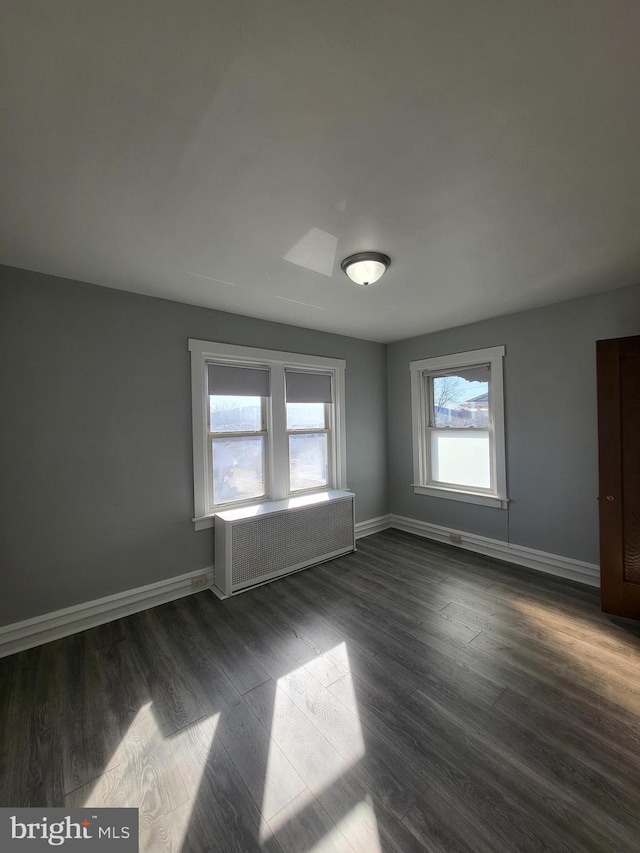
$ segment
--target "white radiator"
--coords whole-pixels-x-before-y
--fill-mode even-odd
[[[214,592],[225,596],[289,573],[355,550],[354,505],[354,493],[342,491],[329,491],[323,493],[218,513],[215,518],[215,569]]]

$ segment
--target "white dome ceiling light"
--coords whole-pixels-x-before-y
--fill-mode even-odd
[[[341,264],[341,268],[349,278],[357,284],[365,286],[372,284],[379,280],[388,268],[391,262],[388,255],[377,252],[361,252],[352,255],[344,259]]]

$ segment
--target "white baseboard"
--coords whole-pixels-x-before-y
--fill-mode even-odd
[[[213,586],[213,566],[204,569],[60,610],[0,628],[0,657],[22,651],[188,595]],[[517,545],[393,514],[390,514],[356,523],[356,539],[393,528],[546,573],[595,587],[599,587],[599,566]],[[207,581],[193,590],[192,579],[207,576]],[[462,542],[451,543],[450,534],[460,535]]]
[[[130,590],[49,613],[0,628],[0,657],[28,649],[87,629],[209,588],[213,582],[213,566]],[[206,583],[198,584],[196,589],[192,588],[192,580],[206,576]]]
[[[355,524],[355,536],[356,540],[363,537],[377,533],[389,528],[391,525],[391,515],[386,515],[370,519]]]
[[[397,515],[391,514],[389,526],[403,531],[468,550],[542,572],[596,587],[600,586],[599,565],[584,562],[513,544]],[[461,542],[451,542],[450,534],[460,535]]]

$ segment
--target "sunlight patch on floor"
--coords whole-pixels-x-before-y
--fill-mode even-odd
[[[346,644],[344,642],[278,679],[271,725],[271,739],[265,780],[262,813],[269,814],[271,809],[271,791],[278,788],[276,762],[280,748],[309,787],[261,827],[261,841],[265,840],[270,833],[279,833],[298,820],[305,822],[304,810],[319,808],[315,795],[328,790],[342,777],[351,773],[367,751],[357,709],[357,698],[349,667],[349,658]],[[353,807],[308,850],[318,853],[344,848],[344,836],[357,841],[357,849],[366,849],[368,853],[377,853],[381,848],[372,800],[367,797]],[[346,704],[337,699],[319,678],[330,674],[333,679],[341,678]]]
[[[531,627],[540,632],[539,642],[548,647],[548,652],[561,662],[563,657],[578,673],[583,673],[586,680],[586,686],[636,714],[640,712],[640,656],[637,638],[612,635],[611,631],[600,627],[579,617],[559,612],[553,609],[524,602],[513,602]],[[615,646],[628,650],[621,660]],[[614,667],[609,656],[618,654],[618,661]]]
[[[558,634],[565,634],[575,638],[580,641],[596,645],[604,650],[610,650],[617,654],[622,650],[626,650],[625,659],[634,665],[640,665],[640,637],[634,634],[626,634],[612,625],[600,626],[591,621],[578,616],[559,611],[552,607],[532,604],[526,601],[515,600],[513,603],[524,616],[532,620],[541,628],[546,631],[550,630]]]
[[[328,656],[334,660],[348,672],[350,669],[350,663],[347,645],[347,642],[342,642],[330,649],[326,654]]]
[[[145,756],[164,744],[164,738],[160,732],[152,708],[152,702],[150,701],[140,707],[120,741],[109,762],[108,769],[94,780],[70,793],[66,798],[66,805],[72,807],[133,807],[144,794],[137,782],[136,772],[141,764],[146,761]],[[141,810],[141,823],[144,816]]]
[[[341,831],[339,825],[334,826],[314,844],[308,849],[308,853],[342,853],[346,848],[344,835]],[[363,850],[363,847],[357,847],[356,850]],[[380,850],[380,847],[374,849]],[[367,853],[369,852],[367,847]]]
[[[372,799],[368,796],[349,811],[347,815],[337,824],[337,828],[356,851],[366,851],[366,853],[384,853],[380,838]]]
[[[167,737],[161,732],[151,701],[140,708],[120,743],[111,762],[111,768],[97,779],[71,793],[65,800],[68,807],[134,807],[139,809],[140,831],[145,830],[180,806],[196,799],[215,732],[218,715],[197,722],[174,735]]]
[[[157,809],[153,822],[141,822],[140,843],[140,853],[155,853],[159,850],[178,851],[185,849],[189,834],[193,832],[193,824],[194,810],[200,798],[203,779],[207,766],[210,760],[220,713],[197,721],[165,739],[168,760],[167,771],[183,793],[182,801],[168,809],[169,801],[165,810]],[[153,785],[153,780],[146,779],[147,783]]]
[[[206,769],[207,763],[210,758],[220,714],[220,712],[209,717],[197,721],[174,734],[168,740],[170,746],[174,771],[178,768],[190,799],[195,799],[201,786],[202,778]]]

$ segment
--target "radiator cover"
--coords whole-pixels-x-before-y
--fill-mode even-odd
[[[329,491],[321,494],[262,504],[258,507],[231,510],[217,514],[215,520],[215,591],[225,596],[289,573],[355,550],[354,507],[354,494],[342,491]]]

